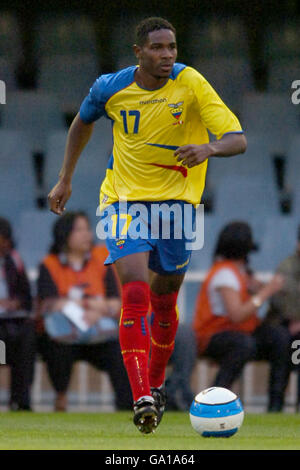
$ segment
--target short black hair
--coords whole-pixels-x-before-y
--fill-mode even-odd
[[[248,255],[251,251],[255,251],[258,249],[258,245],[253,241],[251,228],[249,224],[245,222],[241,221],[233,221],[225,226],[221,231],[219,235],[215,250],[214,256],[216,257],[221,256],[227,259],[235,260],[239,259],[243,259],[247,262]]]
[[[136,30],[136,45],[143,46],[146,42],[148,38],[148,34],[153,31],[164,29],[168,29],[172,31],[176,36],[176,30],[174,26],[167,20],[160,17],[150,17],[143,20],[137,25]]]
[[[83,211],[71,211],[67,212],[56,221],[53,227],[53,237],[54,241],[49,251],[53,254],[59,254],[66,251],[69,237],[73,229],[76,219],[80,217],[84,217],[89,223],[88,215]]]

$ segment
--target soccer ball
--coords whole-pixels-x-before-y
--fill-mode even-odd
[[[236,433],[241,426],[244,418],[244,413],[242,404],[239,398],[231,391],[225,388],[219,387],[211,387],[200,392],[194,399],[190,408],[190,418],[193,429],[202,436],[207,437],[230,437]]]

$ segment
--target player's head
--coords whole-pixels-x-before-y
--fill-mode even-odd
[[[247,223],[239,221],[235,221],[228,224],[221,230],[216,246],[215,253],[215,257],[220,257],[231,260],[242,260],[247,261],[248,255],[251,251],[256,251],[258,248],[258,246],[253,240],[251,228]]]
[[[169,76],[177,56],[176,31],[172,24],[160,17],[151,17],[145,19],[139,23],[136,29],[136,43],[133,47],[137,58],[138,58],[140,67],[151,75],[157,78],[165,78]]]
[[[53,235],[54,241],[52,246],[49,251],[54,254],[77,252],[84,253],[89,251],[92,245],[92,239],[93,237],[88,218],[84,212],[80,211],[76,212],[68,212],[58,219],[53,228]]]

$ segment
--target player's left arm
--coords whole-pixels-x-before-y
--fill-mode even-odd
[[[233,156],[245,152],[247,146],[247,142],[243,133],[227,133],[220,140],[202,145],[187,145],[179,147],[174,154],[178,161],[190,168],[200,164],[210,157],[222,157]]]
[[[190,168],[200,164],[210,157],[222,157],[233,156],[245,152],[247,146],[247,142],[238,119],[225,104],[213,88],[202,75],[192,68],[187,68],[186,73],[182,75],[183,82],[188,79],[188,86],[192,89],[195,99],[195,103],[202,123],[209,131],[217,137],[217,141],[200,145],[193,144],[181,146],[176,150],[175,155],[180,162]]]

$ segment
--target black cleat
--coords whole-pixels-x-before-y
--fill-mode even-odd
[[[143,398],[143,397],[134,403],[134,416],[133,420],[135,425],[136,425],[140,432],[144,434],[148,434],[155,431],[158,424],[158,412],[154,401],[151,401],[151,398]]]
[[[165,410],[166,404],[166,396],[165,389],[163,388],[153,388],[155,387],[151,388],[151,393],[155,401],[155,405],[157,409],[158,413],[158,417],[157,426],[161,421]]]

